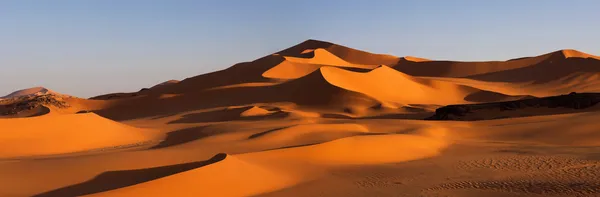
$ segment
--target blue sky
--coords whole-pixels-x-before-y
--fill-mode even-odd
[[[84,97],[106,93],[134,91],[171,79],[182,79],[225,68],[242,61],[250,61],[298,43],[310,38],[328,41],[367,51],[402,56],[418,56],[428,58],[472,61],[479,60],[504,60],[519,57],[536,55],[566,48],[572,48],[593,54],[600,54],[600,1],[588,0],[561,1],[555,0],[535,1],[513,0],[493,1],[467,0],[443,1],[424,0],[420,1],[352,1],[332,0],[326,1],[308,0],[298,1],[264,0],[251,1],[241,0],[188,1],[182,0],[62,0],[46,1],[24,0],[0,0],[0,96],[16,90],[36,86],[43,86],[59,92]]]

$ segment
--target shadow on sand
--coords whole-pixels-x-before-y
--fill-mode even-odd
[[[209,126],[202,126],[198,127],[195,127],[178,130],[167,133],[167,137],[163,141],[156,145],[150,148],[151,149],[156,149],[169,147],[178,145],[186,143],[204,138],[212,135],[214,133],[212,132],[207,132],[206,129]]]
[[[40,194],[34,196],[36,197],[72,196],[79,196],[92,194],[112,190],[129,186],[157,179],[178,173],[190,170],[212,164],[223,160],[228,156],[224,153],[220,153],[207,160],[196,162],[150,168],[144,169],[117,171],[113,171],[105,172],[88,181],[50,191]]]
[[[181,119],[169,122],[169,124],[180,123],[194,123],[217,122],[230,121],[237,120],[248,121],[253,120],[257,120],[278,119],[288,117],[289,113],[281,111],[276,111],[269,114],[254,116],[248,116],[246,117],[240,116],[241,113],[253,107],[251,106],[247,107],[244,107],[232,109],[225,109],[213,111],[184,115]]]

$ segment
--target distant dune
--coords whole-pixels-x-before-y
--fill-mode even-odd
[[[43,87],[32,87],[34,88],[30,88],[16,91],[0,98],[1,99],[8,99],[21,97],[26,96],[35,96],[51,94],[58,94],[55,92],[50,90]]]
[[[180,81],[171,80],[133,92],[109,93],[87,99],[76,98],[40,87],[17,91],[0,99],[0,196],[332,196],[600,196],[599,126],[600,58],[570,48],[536,56],[499,61],[471,62],[427,59],[418,57],[375,54],[324,41],[308,40],[289,48],[218,71],[189,77]]]

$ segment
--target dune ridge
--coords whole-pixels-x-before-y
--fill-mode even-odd
[[[162,178],[131,186],[89,196],[162,196],[166,195],[185,196],[204,196],[217,194],[220,196],[247,196],[259,194],[276,190],[293,184],[298,181],[293,177],[277,171],[262,167],[235,156],[225,154],[218,160],[214,161],[214,163],[201,167]],[[228,185],[236,185],[236,189],[231,189]]]
[[[9,94],[0,98],[1,99],[8,99],[22,97],[27,96],[31,96],[50,95],[48,94],[57,95],[61,95],[51,90],[47,89],[43,87],[32,87],[34,88],[30,88],[16,91]]]

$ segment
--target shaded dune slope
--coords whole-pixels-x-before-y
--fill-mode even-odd
[[[299,181],[295,178],[267,167],[260,166],[239,157],[223,154],[219,154],[214,157],[206,161],[204,165],[199,165],[195,168],[191,169],[164,177],[137,184],[131,186],[96,194],[91,196],[188,196],[192,195],[197,196],[249,196],[277,190],[294,184]],[[236,185],[235,189],[230,188],[231,185]]]
[[[354,49],[344,46],[322,41],[316,40],[311,39],[289,48],[276,53],[281,55],[292,56],[301,54],[307,50],[324,49],[330,52],[336,56],[350,63],[356,64],[371,65],[391,65],[397,62],[399,58],[394,56],[381,54],[375,54],[359,50]]]
[[[410,75],[417,76],[442,77],[465,77],[481,75],[530,67],[535,65],[544,64],[550,64],[550,62],[556,62],[553,64],[574,64],[569,61],[578,61],[578,59],[600,60],[598,57],[574,50],[562,50],[534,57],[527,57],[503,61],[466,62],[454,61],[407,61],[406,59],[402,59],[393,66],[394,68]]]
[[[467,78],[484,81],[507,82],[522,82],[545,83],[560,79],[569,76],[591,73],[600,73],[600,60],[593,58],[582,58],[584,55],[576,56],[567,56],[562,53],[564,52],[558,52],[553,54],[554,58],[524,67],[516,69],[506,70],[499,72],[494,72],[470,76]]]

